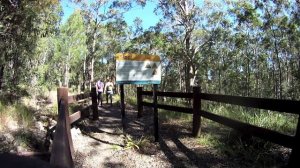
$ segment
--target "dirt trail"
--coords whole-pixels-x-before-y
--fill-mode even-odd
[[[155,144],[153,136],[153,120],[151,111],[145,113],[143,117],[139,119],[136,118],[137,112],[132,108],[127,106],[126,113],[125,128],[123,131],[120,109],[118,105],[109,106],[105,104],[104,107],[99,108],[99,119],[95,121],[87,119],[80,122],[75,129],[73,127],[72,135],[75,152],[75,167],[86,167],[90,168],[97,167],[152,167],[231,167],[224,162],[224,158],[221,158],[213,154],[215,152],[210,150],[201,148],[197,143],[195,139],[190,136],[190,128],[179,127],[175,125],[161,125],[161,139]],[[139,149],[132,147],[134,146],[129,144],[132,142],[139,145]]]

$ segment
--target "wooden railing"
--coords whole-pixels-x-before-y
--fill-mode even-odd
[[[203,117],[227,126],[240,131],[263,139],[292,149],[289,161],[289,167],[300,167],[299,161],[296,160],[300,153],[300,117],[298,117],[298,121],[295,135],[293,136],[288,135],[264,128],[249,124],[245,123],[209,112],[205,111],[201,109],[201,101],[205,100],[248,107],[270,110],[295,114],[299,116],[300,112],[300,101],[257,98],[247,97],[233,96],[201,93],[200,88],[195,86],[193,89],[193,93],[165,92],[157,92],[156,96],[161,97],[165,97],[186,98],[193,99],[193,107],[179,107],[167,105],[160,104],[154,105],[156,103],[149,103],[143,101],[143,95],[152,96],[154,95],[152,91],[143,91],[142,87],[137,87],[137,97],[138,113],[138,117],[141,117],[143,112],[143,106],[145,106],[179,112],[191,114],[193,115],[193,124],[192,135],[196,137],[200,135],[201,125],[201,118]],[[155,135],[158,135],[158,130],[155,130]],[[154,128],[158,128],[157,124]]]
[[[74,150],[73,145],[70,128],[71,128],[71,124],[81,119],[89,116],[89,110],[91,106],[93,110],[93,119],[98,119],[97,99],[96,92],[96,88],[92,88],[91,93],[74,95],[72,96],[68,96],[68,88],[58,88],[57,92],[58,102],[58,118],[57,125],[50,129],[52,132],[55,128],[55,133],[54,137],[53,146],[51,151],[50,164],[53,167],[62,167],[71,168],[75,166],[73,161],[74,155]],[[92,97],[92,105],[88,106],[81,110],[76,112],[69,116],[68,105],[77,102],[84,99]]]

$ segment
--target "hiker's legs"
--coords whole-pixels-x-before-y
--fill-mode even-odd
[[[98,106],[100,104],[102,107],[102,100],[103,102],[102,97],[102,92],[98,92]]]
[[[110,98],[111,104],[112,106],[112,93],[109,94]]]
[[[106,92],[106,99],[108,105],[108,102],[109,92]]]
[[[112,106],[112,94],[114,94],[110,91],[109,90],[106,94],[107,105],[109,103],[109,99],[110,99],[110,103]]]

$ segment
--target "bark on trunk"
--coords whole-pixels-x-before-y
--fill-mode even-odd
[[[179,84],[180,82],[179,87],[179,88],[182,93],[183,89],[181,88],[183,88],[182,77],[182,72],[181,74],[182,70],[181,72],[181,66],[179,62],[178,63],[179,77]]]
[[[0,90],[2,90],[2,87],[4,79],[4,65],[1,65],[0,68]]]
[[[86,78],[86,72],[87,74],[86,67],[86,59],[87,61],[86,56],[85,54],[84,59],[83,71],[83,75],[82,73],[83,77],[82,90],[85,91],[86,87],[86,81],[87,83]]]
[[[64,80],[64,85],[65,87],[69,87],[68,83],[69,85],[69,66],[68,66],[70,55],[71,54],[70,51],[71,50],[69,50],[66,63],[65,64]]]
[[[185,85],[186,89],[186,92],[190,92],[190,66],[189,65],[185,65],[185,81],[186,87]]]
[[[92,52],[91,57],[92,55],[91,68],[91,76],[90,81],[89,88],[91,91],[92,84],[94,81],[94,66],[95,56],[96,42],[96,27],[94,31],[93,41]]]

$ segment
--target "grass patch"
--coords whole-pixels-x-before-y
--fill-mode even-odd
[[[32,132],[24,130],[21,130],[14,133],[15,143],[24,148],[27,149],[42,150],[43,148],[43,141],[42,139],[38,139],[34,134],[34,132]]]
[[[147,147],[150,143],[150,140],[147,140],[149,139],[142,136],[141,138],[137,139],[132,138],[130,135],[125,135],[124,138],[124,142],[125,146],[124,149],[129,149],[142,150]]]
[[[180,119],[185,121],[188,122],[192,121],[192,114],[189,114],[177,112],[170,111],[162,109],[159,109],[159,118],[164,119],[162,120],[175,119]]]
[[[246,123],[257,126],[280,132],[284,134],[294,135],[295,133],[297,124],[298,116],[293,114],[274,112],[276,111],[265,110],[250,108],[243,107],[231,105],[226,105],[218,103],[214,103],[210,102],[209,101],[210,105],[204,105],[204,110],[206,110],[213,113],[233,119]]]
[[[12,125],[8,125],[16,122],[19,127],[28,127],[32,125],[33,124],[34,114],[34,110],[20,103],[6,104],[4,104],[1,100],[0,102],[0,119],[1,123],[0,127],[1,131],[2,129],[10,127]]]
[[[6,93],[2,93],[0,96],[0,119],[1,123],[0,126],[0,130],[4,129],[18,126],[19,127],[26,127],[30,126],[33,122],[34,114],[34,110],[28,106],[24,105],[22,101],[20,101],[20,98],[14,95]]]
[[[215,147],[220,146],[220,142],[221,143],[219,138],[216,138],[218,137],[214,134],[208,133],[202,133],[200,137],[199,139],[198,137],[198,143],[204,146],[213,147]]]
[[[33,122],[34,115],[34,111],[31,109],[21,104],[15,104],[13,110],[12,114],[13,113],[15,113],[17,116],[18,122],[19,122],[25,127],[30,126]]]
[[[131,105],[136,106],[137,106],[137,101],[136,97],[132,96],[128,96],[126,97],[125,98],[125,102]]]

